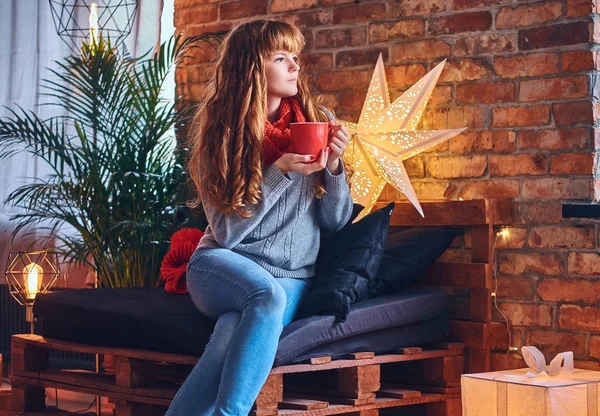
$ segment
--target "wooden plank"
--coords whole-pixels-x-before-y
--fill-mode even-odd
[[[400,348],[395,351],[398,352],[398,353],[406,355],[413,355],[422,353],[422,348],[418,347],[407,347],[405,348]]]
[[[124,387],[138,387],[151,386],[156,382],[158,367],[151,362],[122,356],[115,356],[115,363],[116,385]]]
[[[514,224],[514,199],[490,199],[488,209],[491,209],[493,213],[493,225],[510,225]]]
[[[131,392],[123,393],[114,390],[114,386],[106,385],[107,390],[101,389],[97,387],[85,387],[79,384],[72,384],[45,379],[35,379],[32,374],[26,377],[19,375],[13,375],[13,380],[20,383],[27,384],[36,384],[41,387],[49,387],[84,393],[125,400],[153,404],[160,406],[168,407],[172,399],[163,399],[133,394]],[[34,376],[38,376],[36,372]]]
[[[403,383],[399,382],[390,383],[386,382],[382,383],[382,388],[390,388],[409,389],[416,390],[422,392],[431,392],[451,394],[461,394],[461,389],[460,385],[452,386],[443,386],[423,384],[410,380],[410,382]]]
[[[454,342],[441,342],[432,344],[432,348],[440,349],[457,352],[463,352],[465,348],[464,343]]]
[[[450,319],[449,326],[450,338],[464,343],[466,348],[483,349],[489,349],[490,341],[489,324],[484,323],[456,320]]]
[[[177,391],[176,386],[172,384],[158,383],[154,386],[148,387],[125,387],[116,385],[114,376],[96,372],[83,370],[52,369],[39,372],[39,381],[54,382],[66,386],[87,388],[89,390],[83,392],[93,391],[97,390],[103,393],[108,392],[122,393],[127,401],[126,395],[130,394],[139,398],[138,402],[154,404],[159,404],[164,403],[164,400],[172,400]],[[19,372],[12,375],[20,380],[24,380],[23,383],[34,384],[38,381],[38,372]],[[71,388],[65,387],[66,390],[78,391]],[[148,401],[141,400],[144,398],[150,399]],[[153,399],[159,400],[158,402]]]
[[[471,234],[472,243],[471,254],[471,263],[481,263],[492,264],[492,259],[493,239],[494,237],[492,225],[476,225],[472,227]]]
[[[310,410],[327,408],[329,405],[328,401],[313,400],[305,398],[301,398],[293,395],[284,395],[283,400],[279,404],[279,409],[291,409]]]
[[[270,374],[267,378],[260,391],[256,399],[254,404],[257,409],[268,407],[275,404],[275,405],[283,399],[283,374]]]
[[[321,394],[294,392],[293,394],[295,397],[325,401],[330,404],[340,404],[356,406],[367,404],[376,403],[376,393],[373,393],[367,397],[362,399],[358,399],[348,398],[333,396],[329,396]]]
[[[376,355],[373,359],[355,360],[346,359],[334,360],[329,363],[320,365],[302,364],[292,364],[275,367],[271,370],[271,374],[277,374],[282,373],[287,374],[326,370],[364,365],[383,364],[383,363],[394,362],[418,360],[453,355],[460,355],[464,352],[460,350],[450,350],[436,349],[434,350],[428,350],[424,351],[420,354],[409,355],[388,353],[386,354]]]
[[[374,357],[375,356],[374,352],[357,352],[349,354],[350,358],[355,359],[353,360],[369,359]]]
[[[125,348],[119,348],[91,345],[48,338],[39,335],[31,334],[17,334],[12,336],[12,343],[19,345],[27,344],[49,349],[55,349],[64,351],[79,352],[93,354],[111,354],[117,356],[136,358],[151,361],[163,361],[176,364],[180,364],[195,365],[200,357],[177,354],[163,353],[145,350]]]
[[[329,363],[333,360],[330,356],[323,356],[321,357],[315,357],[305,360],[304,363],[307,363],[313,365],[319,365]]]
[[[424,218],[416,211],[411,203],[406,201],[397,201],[390,220],[390,226],[444,226],[477,225],[486,224],[487,218],[486,213],[487,211],[486,200],[482,199],[475,200],[456,201],[446,200],[428,200],[420,201],[420,204],[423,209]],[[377,202],[371,211],[375,211],[384,207],[390,202]]]
[[[436,262],[424,273],[420,275],[415,284],[420,285],[426,285],[446,287],[475,288],[485,288],[490,286],[491,278],[491,266],[485,263],[466,263],[444,262]]]
[[[387,386],[381,388],[377,393],[377,397],[389,397],[398,398],[402,399],[409,398],[421,397],[421,392],[416,390],[412,390],[399,388],[395,387]]]
[[[375,403],[355,407],[343,405],[334,405],[330,404],[328,408],[309,411],[286,409],[279,409],[278,416],[324,416],[338,414],[345,414],[351,412],[361,412],[366,410],[415,405],[415,404],[430,403],[459,398],[459,396],[434,393],[424,393],[421,397],[417,398],[402,399],[388,398],[377,398]]]
[[[470,289],[469,316],[471,321],[476,322],[481,322],[489,324],[491,323],[491,315],[492,303],[491,290],[486,288],[481,289]]]

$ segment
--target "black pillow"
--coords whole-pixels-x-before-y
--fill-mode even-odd
[[[404,289],[413,282],[433,264],[444,252],[450,246],[454,239],[463,233],[463,229],[448,227],[391,227],[388,234],[385,251],[376,276],[368,291],[368,299],[398,292]]]
[[[350,219],[340,231],[324,236],[321,240],[321,244],[316,263],[316,274],[309,290],[301,304],[296,319],[317,315],[334,315],[340,323],[345,321],[350,309],[350,305],[366,298],[368,289],[376,275],[385,249],[390,218],[396,202],[391,202],[387,206],[369,214],[353,225]],[[355,203],[355,211],[357,215],[362,209],[357,208]]]

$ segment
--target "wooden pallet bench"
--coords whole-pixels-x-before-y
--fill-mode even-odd
[[[449,291],[464,291],[466,299],[454,307],[453,313],[462,307],[462,316],[453,316],[450,322],[450,343],[401,349],[392,353],[376,355],[369,352],[357,352],[343,359],[315,358],[306,363],[274,367],[255,402],[252,412],[253,416],[288,415],[325,415],[344,414],[354,416],[387,416],[388,408],[419,409],[416,415],[457,416],[461,414],[460,389],[460,374],[489,371],[492,324],[491,320],[494,226],[513,224],[513,204],[511,200],[495,200],[483,199],[463,201],[420,201],[426,218],[421,217],[408,201],[398,201],[390,219],[391,226],[461,226],[466,234],[453,248],[462,257],[455,261],[453,257],[435,263],[417,284],[445,288]],[[117,416],[163,415],[180,385],[199,357],[160,353],[141,350],[103,347],[56,340],[33,335],[14,335],[12,341],[12,361],[13,407],[18,413],[43,409],[44,387],[52,387],[109,397],[115,401]],[[114,371],[99,373],[48,368],[48,352],[52,349],[114,356]],[[384,207],[388,202],[378,202],[372,210]]]
[[[399,349],[392,353],[377,355],[371,352],[359,352],[351,354],[346,358],[333,360],[328,356],[313,358],[304,363],[274,367],[255,401],[251,414],[256,416],[287,415],[293,416],[310,415],[316,416],[341,414],[361,416],[378,415],[378,409],[426,403],[438,403],[435,414],[459,416],[453,409],[460,409],[460,376],[464,368],[464,345],[459,343],[440,343],[424,349],[417,347]],[[12,337],[12,357],[13,409],[19,412],[43,410],[44,406],[44,388],[49,387],[109,397],[115,400],[117,416],[162,415],[175,395],[180,385],[199,357],[137,350],[95,346],[46,338],[41,336],[23,334]],[[95,353],[114,356],[115,373],[100,373],[82,370],[55,369],[49,368],[49,353],[53,349],[85,353]],[[407,373],[419,381],[423,389],[417,390],[406,381]]]

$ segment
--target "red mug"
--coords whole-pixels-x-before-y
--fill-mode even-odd
[[[306,155],[311,154],[318,158],[321,149],[327,148],[330,128],[328,122],[299,122],[297,123],[290,123],[292,152],[294,153]]]

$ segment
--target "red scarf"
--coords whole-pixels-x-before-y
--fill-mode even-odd
[[[297,99],[293,97],[286,97],[281,100],[278,119],[275,123],[271,123],[266,119],[264,130],[263,152],[264,154],[263,163],[266,167],[274,162],[285,153],[291,152],[290,129],[289,127],[291,122],[305,122],[306,119]]]

